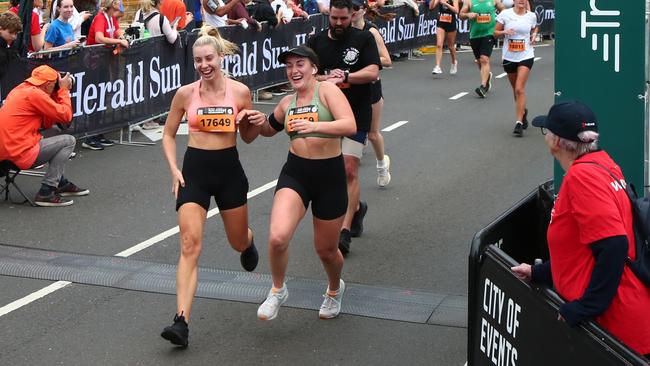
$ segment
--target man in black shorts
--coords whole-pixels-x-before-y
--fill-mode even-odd
[[[359,164],[371,125],[372,112],[371,105],[371,82],[377,80],[381,63],[374,37],[370,32],[351,27],[352,9],[352,0],[332,0],[330,4],[329,28],[313,36],[307,41],[307,45],[315,51],[320,61],[317,78],[320,81],[330,81],[341,88],[353,110],[358,132],[352,136],[344,137],[342,141],[342,151],[344,156],[348,194],[348,207],[340,235],[339,248],[345,256],[350,250],[351,237],[360,236],[363,231],[363,219],[367,210],[367,204],[359,200],[360,194],[358,175]]]
[[[459,16],[462,19],[469,19],[470,27],[470,42],[481,77],[481,84],[475,90],[479,97],[484,98],[491,87],[492,75],[490,71],[490,59],[495,42],[494,33],[496,22],[496,10],[503,11],[504,7],[501,0],[466,0],[464,3]]]

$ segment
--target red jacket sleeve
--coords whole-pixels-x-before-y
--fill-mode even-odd
[[[54,123],[70,123],[73,115],[71,103],[71,98],[69,90],[60,89],[53,97],[48,96],[45,92],[39,93],[34,93],[30,100],[35,109],[43,113],[43,129],[51,128]]]

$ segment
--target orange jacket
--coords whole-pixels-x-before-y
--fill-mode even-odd
[[[0,160],[10,160],[22,169],[30,168],[35,161],[40,150],[39,142],[42,137],[38,130],[51,128],[55,123],[70,123],[73,115],[69,90],[61,89],[51,96],[41,89],[27,82],[23,82],[9,93],[3,106],[0,110]]]
[[[176,17],[180,17],[177,29],[180,30],[184,29],[186,25],[186,7],[182,0],[166,0],[162,2],[160,8],[160,12],[169,20],[170,24],[174,21]]]

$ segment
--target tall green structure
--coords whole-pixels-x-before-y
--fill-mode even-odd
[[[600,144],[621,166],[628,182],[633,182],[639,194],[646,194],[648,182],[648,151],[649,129],[648,88],[649,72],[648,59],[650,54],[648,16],[650,0],[556,0],[555,97],[556,102],[574,99],[582,100],[593,109],[599,120]],[[558,187],[564,173],[556,162],[555,169],[555,186]]]

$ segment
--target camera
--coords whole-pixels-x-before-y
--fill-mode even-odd
[[[71,84],[70,89],[72,89],[73,88],[75,83],[75,79],[73,75],[71,74],[70,73]],[[58,80],[55,86],[54,91],[58,91],[60,88],[60,84]],[[60,77],[63,78],[69,73],[63,72],[59,72]]]

